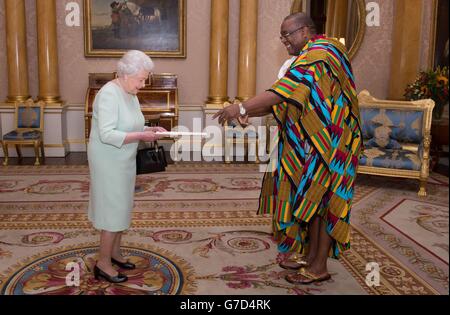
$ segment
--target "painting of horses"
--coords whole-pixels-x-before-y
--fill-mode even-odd
[[[186,58],[186,9],[185,0],[84,0],[85,57],[121,57],[127,50],[134,49],[142,50],[152,57],[163,57]]]

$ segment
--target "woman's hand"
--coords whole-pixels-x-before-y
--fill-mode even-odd
[[[141,141],[146,142],[152,142],[163,138],[166,136],[160,135],[155,133],[158,132],[167,132],[167,130],[162,127],[144,127],[144,130],[139,132],[135,132],[127,133],[126,137],[123,143],[123,144],[127,144]]]
[[[161,137],[155,134],[155,132],[149,130],[147,131],[142,132],[142,137],[143,138],[139,139],[145,142],[151,142],[155,141],[159,139],[161,139]]]
[[[165,128],[157,126],[158,127],[146,127],[145,126],[144,131],[151,131],[155,133],[158,132],[167,132],[167,130]]]
[[[161,127],[145,127],[144,130],[143,134],[144,134],[142,141],[149,142],[155,141],[161,139],[165,137],[165,136],[155,134],[158,132],[167,132],[167,130],[165,128]]]

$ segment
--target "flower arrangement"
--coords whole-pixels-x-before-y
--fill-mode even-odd
[[[431,99],[435,102],[435,106],[433,113],[434,118],[438,119],[442,117],[443,111],[445,106],[449,101],[449,70],[447,66],[442,68],[438,67],[434,70],[424,71],[420,72],[414,83],[408,85],[404,95],[408,100]]]

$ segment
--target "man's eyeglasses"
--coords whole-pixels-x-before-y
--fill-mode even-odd
[[[282,34],[281,35],[279,38],[281,39],[279,40],[283,40],[283,39],[287,40],[289,36],[290,36],[296,32],[301,30],[302,29],[309,26],[305,25],[303,26],[298,28],[288,33]]]

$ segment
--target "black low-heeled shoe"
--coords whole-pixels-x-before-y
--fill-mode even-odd
[[[127,276],[120,273],[119,272],[117,276],[111,276],[107,274],[107,273],[103,271],[96,265],[94,267],[94,276],[96,280],[100,280],[98,279],[102,278],[112,283],[120,283],[124,282],[128,280],[128,278]]]
[[[127,261],[123,263],[118,261],[113,258],[111,258],[111,262],[116,265],[120,267],[121,268],[131,270],[136,268],[136,265],[128,261]]]

